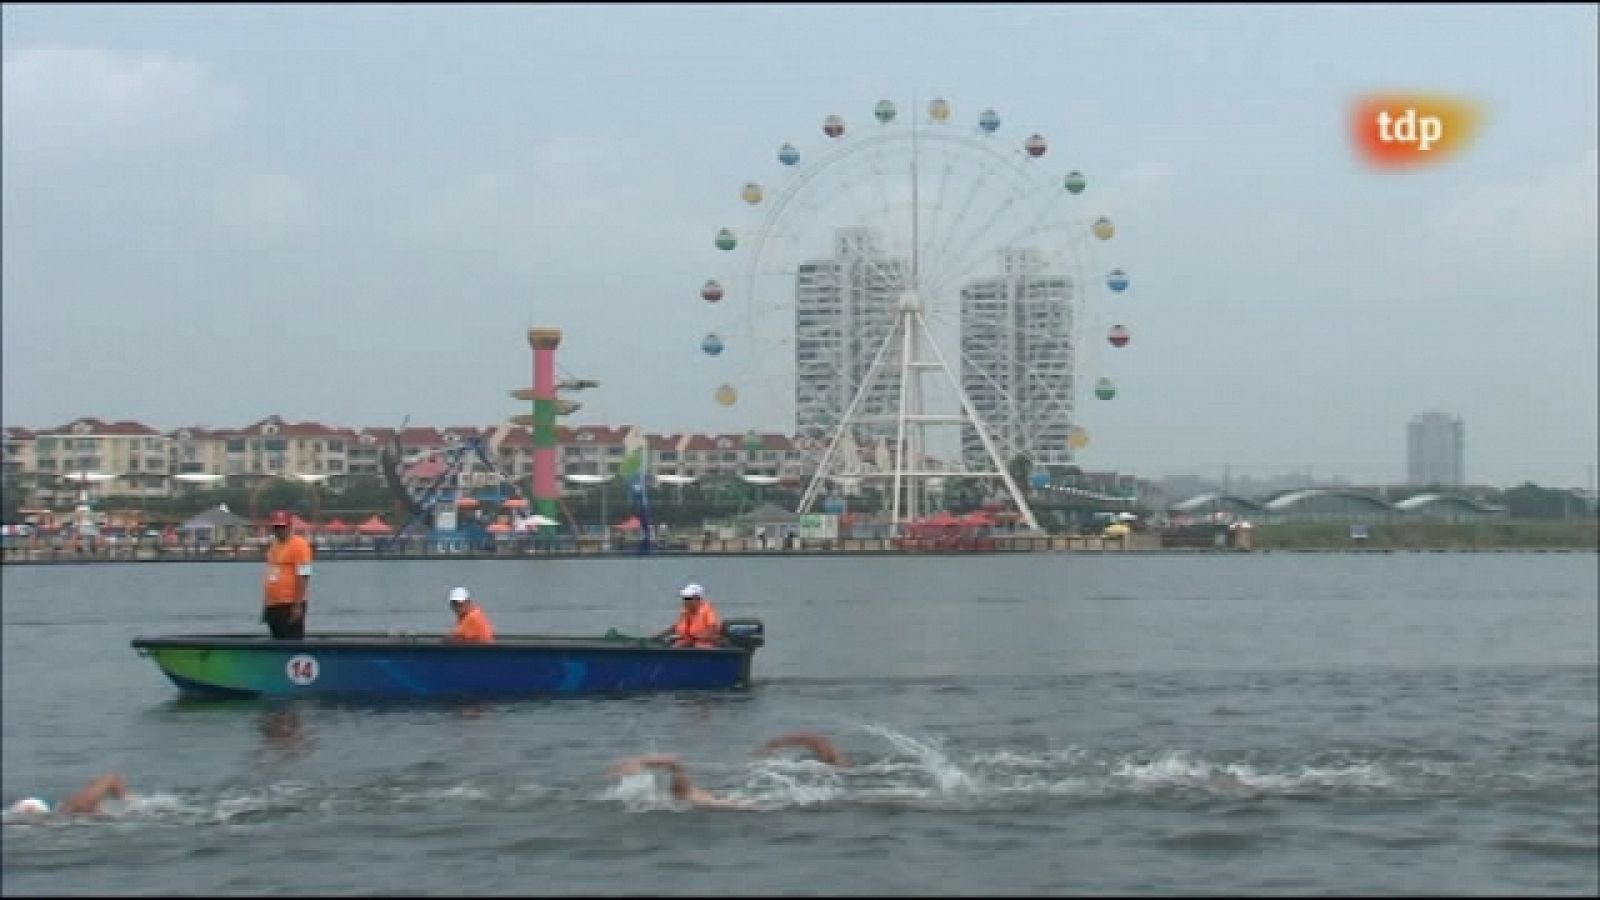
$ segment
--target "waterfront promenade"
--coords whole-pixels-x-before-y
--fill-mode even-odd
[[[1161,549],[1157,536],[1136,534],[1123,537],[1077,536],[1004,536],[985,539],[975,546],[946,546],[935,542],[876,538],[800,541],[790,548],[774,543],[764,546],[750,538],[674,540],[649,547],[649,554],[675,556],[834,556],[1058,552],[1114,552]],[[378,543],[321,545],[315,548],[317,561],[364,560],[584,558],[622,558],[640,555],[637,542],[566,538],[554,541],[504,540],[475,545],[464,541],[444,543],[421,539]],[[265,544],[250,542],[233,545],[163,545],[147,543],[102,544],[91,549],[64,545],[12,546],[0,550],[0,564],[66,564],[114,562],[261,562]]]
[[[1018,554],[1217,554],[1264,553],[1359,554],[1412,553],[1595,553],[1595,547],[1434,546],[1370,547],[1357,545],[1289,548],[1257,547],[1250,548],[1195,544],[1176,545],[1163,541],[1161,535],[1134,533],[1124,537],[1068,536],[1004,537],[979,547],[941,546],[878,538],[803,543],[793,547],[761,546],[749,539],[675,541],[650,548],[649,555],[679,557],[695,556],[792,557],[898,556]],[[316,549],[317,562],[415,560],[619,559],[640,556],[637,544],[593,540],[536,543],[506,541],[482,546],[434,544],[423,540],[380,547],[369,545],[324,546]],[[14,546],[0,549],[0,565],[77,565],[107,563],[185,563],[243,562],[261,564],[264,548],[253,544],[234,546],[163,546],[122,544],[80,550],[70,546]]]

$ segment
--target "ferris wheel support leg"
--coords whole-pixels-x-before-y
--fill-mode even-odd
[[[912,357],[915,335],[915,322],[911,308],[903,308],[899,317],[899,330],[903,331],[900,367],[900,380],[894,460],[895,468],[893,480],[890,527],[898,534],[901,519],[902,473],[910,470],[906,467],[907,417],[912,413],[907,407],[907,397],[912,370]]]
[[[952,372],[942,352],[934,342],[930,341],[929,345],[937,358],[941,369],[949,379],[959,398],[963,409],[970,420],[979,438],[1029,529],[1038,531],[1038,525],[1029,505],[1010,474],[1004,460],[1000,458],[995,446],[963,387]]]
[[[797,513],[806,514],[814,501],[820,485],[824,483],[832,460],[852,419],[866,394],[866,390],[878,373],[889,347],[893,344],[897,331],[894,326],[884,338],[850,405],[842,418],[800,502]]]

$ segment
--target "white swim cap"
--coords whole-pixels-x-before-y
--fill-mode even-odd
[[[451,590],[449,596],[449,602],[452,604],[463,603],[470,599],[470,595],[468,591],[465,587],[456,587]]]
[[[8,811],[13,814],[47,814],[50,810],[49,805],[44,801],[36,797],[26,797],[12,805]]]

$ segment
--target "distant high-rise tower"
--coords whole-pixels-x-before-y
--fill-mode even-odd
[[[869,229],[853,228],[836,232],[833,258],[807,261],[800,266],[796,280],[795,350],[796,354],[796,434],[817,437],[829,437],[841,421],[862,384],[874,358],[893,325],[897,299],[907,284],[907,265],[901,260],[888,258],[880,251],[876,234]],[[888,365],[899,357],[895,347],[858,411],[858,416],[889,416],[897,407],[899,383],[898,369]],[[895,434],[892,419],[884,424],[862,427],[854,437],[862,442]]]
[[[1022,249],[1003,252],[999,276],[972,282],[961,291],[962,384],[1004,458],[1027,454],[1036,468],[1063,466],[1072,461],[1067,438],[1074,419],[1074,363],[1071,279],[1048,271],[1036,251]],[[986,455],[974,429],[965,425],[962,438],[962,457],[971,465],[981,464]]]
[[[1437,412],[1427,412],[1414,417],[1408,425],[1408,450],[1407,483],[1414,485],[1462,486],[1465,482],[1464,459],[1464,427],[1460,418]]]

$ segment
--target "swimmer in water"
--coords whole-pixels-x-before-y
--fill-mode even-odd
[[[628,758],[610,767],[607,774],[614,778],[620,778],[648,769],[666,771],[670,777],[669,788],[674,798],[700,808],[752,810],[758,808],[750,802],[716,795],[695,785],[677,756],[663,755],[653,755]],[[796,732],[779,736],[768,741],[758,749],[757,756],[770,756],[781,750],[795,748],[808,750],[818,761],[841,768],[849,765],[847,757],[827,738],[811,732]]]
[[[62,816],[99,814],[107,796],[125,800],[130,796],[123,778],[119,774],[111,773],[96,779],[74,794],[52,808],[48,803],[36,797],[27,797],[10,806],[7,812],[14,815],[44,816],[52,814]]]
[[[621,778],[648,769],[653,769],[666,772],[670,775],[669,790],[676,800],[701,808],[748,810],[755,809],[754,805],[748,802],[719,796],[703,789],[694,784],[687,771],[677,757],[668,755],[650,755],[625,759],[612,766],[607,773],[610,777]]]
[[[768,741],[756,752],[760,756],[772,756],[776,751],[793,747],[809,750],[818,761],[837,767],[845,767],[849,765],[848,758],[827,738],[811,732],[797,732],[779,736]]]

